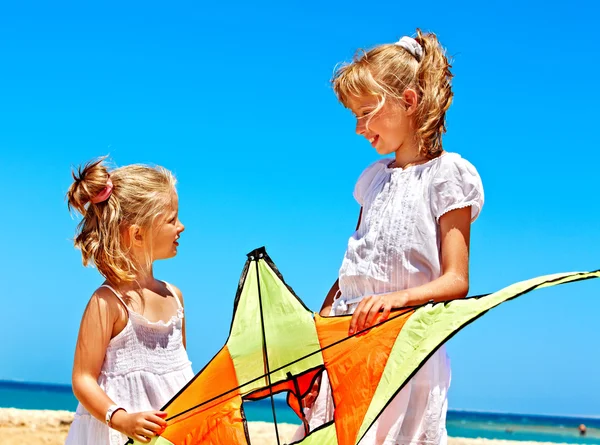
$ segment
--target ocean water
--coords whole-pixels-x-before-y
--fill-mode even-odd
[[[447,426],[449,435],[455,437],[481,438],[582,444],[600,444],[600,418],[586,418],[534,415],[508,414],[460,411],[448,411]],[[69,386],[0,381],[0,407],[8,407],[26,409],[76,410],[77,402]],[[244,403],[244,410],[248,421],[273,421],[273,414],[270,399]],[[275,401],[276,414],[278,423],[299,424],[299,420],[283,400],[278,397]],[[580,436],[577,428],[582,422],[588,429],[586,436]]]

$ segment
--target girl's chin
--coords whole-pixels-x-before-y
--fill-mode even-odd
[[[381,155],[383,156],[388,155],[394,152],[386,149],[384,148],[386,147],[375,147],[376,152]]]
[[[397,149],[389,148],[389,146],[379,145],[380,146],[376,146],[375,149],[377,153],[383,156],[391,155],[396,153]]]
[[[164,260],[172,258],[176,256],[178,252],[176,248],[175,248],[170,252],[166,252],[156,256],[154,259],[155,261],[158,260]]]

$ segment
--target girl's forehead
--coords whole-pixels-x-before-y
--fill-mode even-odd
[[[170,195],[170,199],[169,206],[172,210],[177,210],[178,208],[178,196],[176,192],[174,191],[172,191]]]
[[[176,192],[172,191],[167,196],[163,195],[163,210],[161,210],[165,213],[171,213],[178,210],[178,196]]]
[[[349,108],[353,110],[357,110],[361,108],[369,107],[378,106],[380,99],[379,97],[370,95],[363,95],[361,96],[353,96],[348,99],[348,104]]]

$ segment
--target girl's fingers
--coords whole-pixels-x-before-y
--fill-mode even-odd
[[[138,434],[134,434],[134,439],[142,443],[149,443],[150,441],[150,439],[149,438]]]
[[[349,331],[350,335],[361,330],[364,322],[365,315],[364,311],[370,301],[371,297],[366,297],[362,300],[361,300],[356,309],[351,320],[350,329]]]
[[[349,331],[349,335],[350,335],[368,328],[379,322],[386,320],[390,315],[392,307],[381,297],[368,296],[361,300],[353,314],[350,324]]]
[[[150,432],[151,432],[153,436],[159,431],[160,431],[161,427],[156,423],[148,419],[146,419],[146,420],[142,425],[143,430],[143,434],[144,434],[149,431]]]
[[[358,332],[363,330],[368,327],[367,323],[367,319],[372,309],[376,304],[375,297],[369,297],[369,300],[365,304],[362,309],[357,322],[357,327],[356,331]]]
[[[162,428],[167,426],[167,422],[162,418],[157,415],[154,415],[154,414],[150,416],[146,419],[153,423],[157,425]]]
[[[316,395],[315,394],[311,392],[305,397],[304,402],[304,407],[309,408],[310,408],[316,399]]]
[[[152,437],[153,437],[156,435],[154,431],[149,427],[143,427],[139,430],[139,434],[149,438]]]
[[[376,322],[379,314],[382,307],[381,301],[377,301],[372,305],[369,311],[365,320],[365,324],[364,328],[367,328],[373,326]]]
[[[384,306],[383,311],[381,315],[380,320],[382,322],[388,319],[389,316],[391,312],[392,307],[391,305],[386,303]]]
[[[352,316],[348,332],[349,335],[353,335],[355,331],[356,321],[357,316],[356,310]]]
[[[318,392],[320,388],[320,377],[315,380],[312,386],[312,391],[314,392]]]
[[[357,307],[352,316],[350,324],[348,334],[352,335],[356,332],[357,328],[357,321],[363,306],[364,306],[365,302],[368,298],[369,297],[367,297],[362,300],[359,303]]]

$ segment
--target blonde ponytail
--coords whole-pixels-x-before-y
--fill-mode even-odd
[[[435,34],[431,33],[423,34],[419,28],[415,39],[423,49],[423,56],[417,71],[417,82],[420,101],[415,118],[416,129],[420,152],[431,158],[438,156],[442,151],[442,136],[446,131],[445,115],[452,102],[453,94],[451,86],[451,80],[453,76],[450,70],[451,66],[448,61],[444,50],[441,46]]]

